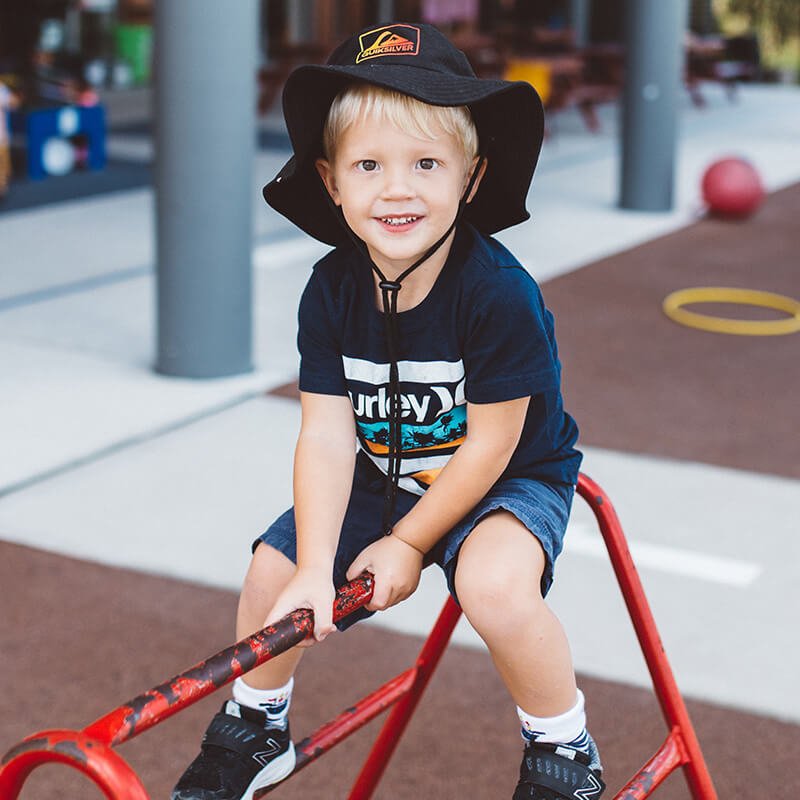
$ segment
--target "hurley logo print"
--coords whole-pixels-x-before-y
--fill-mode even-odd
[[[420,30],[416,26],[401,24],[395,24],[370,31],[360,35],[359,40],[361,49],[356,58],[356,63],[383,56],[407,55],[415,56],[419,53],[420,37]]]

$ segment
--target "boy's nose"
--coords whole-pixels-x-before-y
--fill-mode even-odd
[[[414,196],[415,192],[407,174],[402,170],[385,170],[385,180],[382,189],[382,197],[385,199],[405,199]]]

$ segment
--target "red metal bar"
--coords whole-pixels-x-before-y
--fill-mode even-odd
[[[405,671],[389,681],[310,735],[296,745],[297,760],[293,775],[314,761],[337,744],[372,720],[376,716],[383,712],[411,690],[418,674],[415,667]],[[254,800],[258,800],[278,787],[278,784],[255,791]]]
[[[313,633],[313,613],[306,609],[301,609],[229,647],[177,676],[129,701],[84,728],[84,733],[98,741],[113,746],[123,743],[206,696],[243,674],[289,649]],[[334,605],[334,620],[338,620],[370,600],[372,591],[372,577],[365,574],[340,589]]]
[[[48,731],[35,734],[14,747],[3,757],[0,768],[0,799],[15,800],[31,769],[48,762],[60,762],[82,771],[112,800],[147,800],[147,796],[139,780],[124,760],[110,749],[132,738],[230,682],[235,678],[285,651],[313,633],[313,613],[306,609],[301,609],[239,642],[110,712],[80,731]],[[366,573],[338,590],[332,616],[336,622],[370,601],[373,589],[372,575]]]
[[[674,728],[657,752],[615,796],[612,800],[642,800],[650,796],[655,789],[677,768],[686,762],[686,755],[683,749],[679,730]]]
[[[416,661],[417,676],[413,687],[393,708],[374,744],[372,749],[359,774],[349,796],[349,800],[369,800],[373,793],[446,647],[461,614],[461,608],[449,596],[437,620]]]
[[[693,727],[670,666],[639,576],[631,556],[616,513],[607,495],[594,481],[581,473],[576,490],[589,505],[596,517],[630,616],[650,673],[657,698],[670,728],[679,730],[685,755],[682,763],[685,776],[694,800],[717,800],[717,796]]]
[[[32,770],[45,763],[63,763],[84,773],[111,800],[148,800],[147,794],[137,775],[122,758],[107,746],[92,739],[81,732],[69,730],[52,730],[39,732],[28,737],[13,748],[3,758],[0,773],[0,799],[13,800],[17,797],[25,781]]]

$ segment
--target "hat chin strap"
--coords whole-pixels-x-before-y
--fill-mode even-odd
[[[370,256],[366,243],[357,236],[347,223],[340,207],[335,204],[329,194],[325,192],[329,204],[349,237],[365,258],[379,279],[389,362],[389,394],[387,407],[389,430],[388,462],[382,519],[382,530],[385,535],[391,534],[401,470],[402,450],[402,430],[398,359],[397,298],[404,279],[437,252],[459,223],[484,163],[486,156],[480,155],[466,188],[460,199],[455,217],[443,235],[426,250],[424,254],[394,280],[388,280]]]

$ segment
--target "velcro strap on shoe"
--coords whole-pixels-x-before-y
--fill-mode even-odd
[[[263,727],[244,719],[219,712],[212,720],[202,740],[202,745],[212,745],[247,756],[264,750],[265,740],[269,738],[269,732]]]
[[[557,754],[555,746],[542,743],[531,743],[526,750],[524,764],[528,774],[521,776],[521,783],[548,789],[556,793],[558,797],[568,800],[596,800],[606,787],[597,774],[581,761]]]

